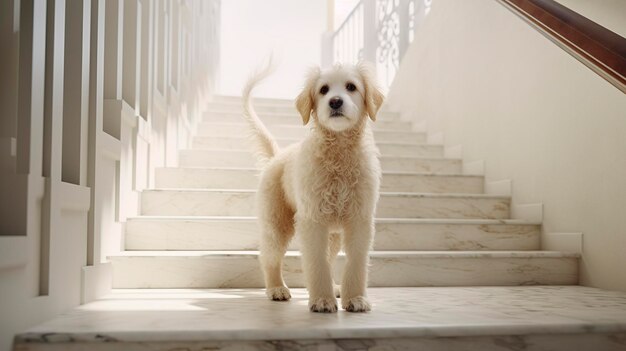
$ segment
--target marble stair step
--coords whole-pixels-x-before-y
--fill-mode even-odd
[[[254,107],[256,111],[259,115],[270,113],[269,114],[277,113],[275,114],[292,114],[294,115],[298,113],[295,107],[295,103],[287,105],[281,104],[278,105],[274,104],[259,104],[255,103]],[[208,104],[205,114],[207,117],[217,112],[233,113],[237,113],[239,114],[243,113],[243,103],[244,102],[240,101],[236,103],[221,103],[217,102]]]
[[[299,115],[295,107],[295,102],[288,104],[277,104],[257,103],[253,104],[256,111],[262,118],[266,114],[282,114]],[[234,103],[232,102],[214,102],[209,104],[205,114],[210,117],[213,114],[217,112],[236,113],[240,114],[243,113],[243,103],[241,99],[240,101]],[[383,107],[378,112],[377,118],[384,116],[385,118],[396,119],[400,118],[400,112],[392,111],[387,108]]]
[[[265,105],[278,106],[294,106],[295,101],[291,99],[269,98],[258,97],[254,97],[253,101],[256,107],[257,105],[261,106]],[[242,103],[242,96],[236,96],[214,95],[210,103],[217,103],[238,104]]]
[[[194,137],[194,141],[201,140],[205,143],[212,143],[217,147],[226,148],[235,143],[235,145],[246,145],[246,139],[240,125],[236,128],[229,128],[232,130],[222,130],[223,133],[205,130],[203,134],[201,129],[200,133]],[[427,144],[427,137],[426,133],[413,131],[398,131],[379,129],[374,131],[374,137],[377,143],[383,142],[415,144]],[[279,130],[273,130],[275,136],[280,145],[288,145],[294,143],[303,139],[308,132],[308,128],[296,127],[288,127]]]
[[[470,219],[505,219],[510,218],[510,197],[504,196],[469,194],[398,193],[382,192],[378,203],[376,217],[387,218],[447,218]],[[219,190],[197,189],[153,189],[142,191],[141,196],[141,215],[181,216],[252,216],[255,202],[255,190]]]
[[[578,254],[547,251],[372,251],[370,255],[369,286],[374,287],[460,286],[564,285],[578,284]],[[259,265],[257,251],[128,251],[110,257],[113,268],[113,288],[263,288],[263,280]],[[288,251],[283,261],[285,282],[291,287],[303,287],[304,283],[299,252]],[[344,255],[340,253],[334,266],[334,275],[338,282],[340,278],[345,259]]]
[[[248,127],[246,123],[242,121],[235,121],[227,123],[209,122],[204,121],[198,124],[197,133],[198,136],[232,136],[243,137],[247,135],[248,131]],[[310,126],[277,124],[265,125],[275,138],[303,138],[310,130]],[[401,122],[401,125],[394,124],[399,122],[393,122],[383,122],[379,124],[373,124],[372,129],[375,133],[381,131],[410,132],[415,130],[405,122]]]
[[[240,136],[194,136],[192,143],[194,149],[233,149],[246,150],[250,149],[251,140]],[[378,146],[383,145],[392,144],[412,146],[423,145],[435,145],[426,143],[426,135],[422,133],[408,132],[381,132],[376,135],[376,142]],[[280,147],[286,147],[292,144],[302,141],[304,137],[300,138],[277,138],[276,141]],[[404,140],[396,140],[398,139],[406,139]]]
[[[155,175],[155,184],[157,188],[198,188],[221,189],[256,189],[260,171],[253,168],[157,168]],[[381,184],[381,191],[440,193],[483,193],[484,176],[450,174],[416,173],[384,172]]]
[[[95,301],[79,306],[42,323],[24,330],[15,337],[15,350],[49,351],[76,350],[110,351],[183,350],[425,350],[437,351],[464,350],[502,351],[506,350],[545,351],[600,350],[623,351],[626,326],[626,293],[581,286],[511,286],[507,287],[470,287],[368,288],[368,296],[373,306],[372,311],[364,315],[354,315],[342,309],[334,315],[323,315],[307,312],[308,293],[303,289],[291,289],[292,300],[288,302],[269,302],[262,289],[117,289]]]
[[[254,97],[253,100],[254,106],[255,108],[262,107],[284,107],[295,108],[295,100],[291,99],[270,98]],[[241,107],[243,101],[241,96],[213,96],[212,101],[208,105],[209,107],[214,106],[226,105],[237,106]],[[384,104],[379,110],[385,112],[389,111],[394,112],[388,105]]]
[[[294,108],[283,111],[277,111],[271,108],[269,112],[265,109],[257,109],[257,114],[265,125],[287,125],[302,126],[302,118]],[[205,111],[203,117],[203,121],[207,122],[222,123],[236,123],[244,121],[242,109],[240,108],[237,110],[233,111],[213,109]],[[404,122],[399,125],[410,125],[409,121],[401,121],[398,113],[380,112],[378,115],[374,125],[384,125],[388,122]]]
[[[435,158],[444,156],[444,149],[443,145],[425,144],[388,143],[378,142],[377,146],[382,156],[406,156]],[[250,148],[244,139],[240,139],[242,143],[234,147],[218,145],[209,139],[195,138],[192,145],[192,150],[229,150],[234,151],[241,150],[250,152]]]
[[[257,161],[252,152],[247,150],[215,149],[200,150],[196,149],[179,150],[179,163],[180,167],[202,168],[229,167],[243,168],[256,167]],[[383,154],[380,158],[381,166],[383,171],[410,172],[456,173],[461,173],[461,161],[458,159],[448,159],[441,157],[418,156],[416,155],[410,156],[388,155]],[[425,148],[424,153],[429,154],[435,153],[439,154],[443,152],[441,149],[433,148],[435,149]],[[396,146],[391,146],[392,150]]]
[[[437,251],[456,250],[540,250],[540,224],[516,220],[493,220],[411,219],[383,218],[376,220],[376,232],[373,250],[433,250]],[[196,217],[141,216],[128,219],[126,223],[125,240],[125,250],[257,250],[260,236],[258,224],[255,217]],[[297,235],[289,246],[292,250],[300,248]]]

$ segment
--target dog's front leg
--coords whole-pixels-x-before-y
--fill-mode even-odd
[[[296,230],[300,236],[303,267],[307,282],[307,286],[309,293],[309,307],[312,312],[337,312],[337,303],[334,292],[331,268],[328,258],[329,240],[329,234],[327,226],[310,220],[298,220]]]
[[[364,312],[368,311],[372,308],[366,297],[369,253],[374,232],[374,224],[373,219],[361,220],[355,219],[346,226],[344,236],[344,249],[346,256],[346,261],[341,288],[341,296],[342,306],[346,311],[353,312]]]

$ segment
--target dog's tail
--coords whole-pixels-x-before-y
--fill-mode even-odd
[[[255,71],[248,80],[242,92],[244,113],[243,115],[249,126],[249,138],[253,143],[254,149],[260,166],[266,164],[279,150],[277,142],[259,118],[252,104],[252,91],[260,82],[266,78],[273,72],[275,67],[274,67],[271,56],[268,63],[263,69]]]

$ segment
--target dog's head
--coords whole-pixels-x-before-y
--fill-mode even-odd
[[[357,65],[338,65],[323,71],[318,68],[311,70],[303,90],[296,99],[296,107],[301,115],[305,125],[309,122],[310,116],[314,115],[314,121],[327,129],[337,132],[341,132],[351,129],[368,117],[375,121],[377,112],[384,99],[383,95],[377,87],[372,71],[368,65],[361,63]]]

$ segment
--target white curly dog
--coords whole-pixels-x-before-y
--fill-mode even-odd
[[[254,87],[271,72],[269,67],[254,75],[248,82],[243,92],[245,118],[249,123],[251,136],[262,170],[257,198],[257,209],[262,235],[260,246],[260,259],[268,296],[271,300],[289,300],[292,296],[282,277],[282,260],[295,231],[299,235],[303,266],[309,293],[309,309],[314,312],[336,312],[339,294],[343,309],[352,312],[364,312],[372,309],[366,294],[369,253],[374,234],[374,214],[379,195],[381,172],[377,148],[367,119],[374,121],[384,98],[374,81],[372,72],[367,64],[338,65],[326,70],[312,69],[295,103],[305,125],[311,122],[312,127],[305,139],[282,150],[257,115],[253,107],[251,93]],[[345,268],[340,288],[333,283],[332,264],[342,246],[346,257]]]

